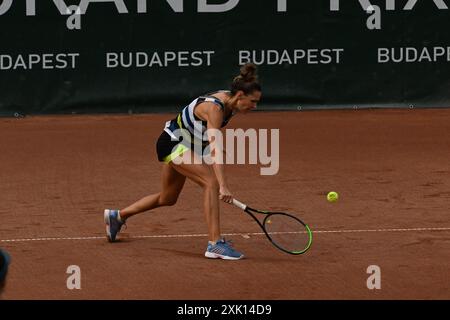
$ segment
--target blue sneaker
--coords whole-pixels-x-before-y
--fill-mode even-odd
[[[109,241],[112,242],[116,241],[116,238],[121,228],[124,224],[124,222],[119,220],[119,210],[115,210],[105,209],[104,214],[104,219],[106,224],[106,228],[107,236]]]
[[[0,249],[0,289],[1,291],[1,287],[4,285],[6,277],[8,271],[8,267],[10,262],[10,258],[7,252]]]
[[[230,242],[231,241],[225,241],[225,239],[219,239],[221,240],[217,241],[215,245],[209,243],[207,249],[205,253],[205,257],[210,258],[216,259],[218,258],[228,260],[238,260],[244,257],[244,255],[233,248]]]

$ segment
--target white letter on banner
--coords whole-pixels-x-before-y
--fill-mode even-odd
[[[146,13],[147,11],[147,0],[138,0],[137,7],[137,12],[140,13]]]
[[[330,0],[330,11],[339,11],[340,9],[340,5],[339,7],[340,3],[339,0]]]
[[[287,0],[278,0],[278,4],[277,11],[280,12],[286,12],[287,10]]]
[[[240,52],[239,50],[239,65],[243,65],[247,63],[251,62],[251,60],[250,55],[251,55],[250,51],[245,50],[241,50]]]
[[[205,51],[202,53],[206,54],[206,55],[207,64],[205,65],[210,66],[211,64],[211,56],[216,52],[214,51]]]
[[[198,0],[198,12],[225,12],[230,10],[234,8],[239,2],[239,0],[228,0],[226,3],[222,4],[207,4],[207,0]]]
[[[4,0],[0,6],[0,15],[2,15],[7,12],[10,8],[12,4],[12,0]]]
[[[405,61],[408,62],[416,62],[418,57],[418,53],[417,49],[409,47],[407,47],[405,51]]]
[[[111,53],[107,53],[106,56],[107,68],[115,68],[119,66],[119,62],[118,61],[119,56],[117,53],[109,52]]]
[[[67,6],[63,0],[53,0],[53,1],[55,5],[59,11],[61,15],[66,15],[70,14],[69,8]],[[33,3],[33,10],[35,10],[34,5]],[[35,12],[33,12],[33,15],[35,15]]]
[[[183,12],[183,0],[166,0],[169,4],[175,13],[176,12]],[[138,0],[137,6],[138,4],[137,12],[140,13],[146,13],[147,11],[147,0]]]
[[[279,58],[279,54],[277,50],[267,50],[267,64],[269,65],[273,65],[278,64]]]
[[[36,9],[35,4],[36,0],[26,0],[26,15],[29,16],[35,16],[36,14]],[[64,0],[52,0],[59,11],[61,15],[66,15],[71,13],[67,13],[68,9],[67,5],[65,4]]]
[[[12,57],[8,55],[0,55],[0,70],[7,70],[11,69],[12,65]],[[7,61],[7,63],[4,62]]]
[[[340,0],[330,0],[330,11],[339,11],[340,9]],[[371,4],[369,0],[359,0],[359,1],[361,5],[364,10],[364,11],[368,11],[367,10]]]
[[[183,12],[183,0],[166,0],[169,4],[175,13],[176,12]]]
[[[448,7],[443,0],[433,0],[437,7],[442,10],[448,9]],[[417,2],[417,0],[409,0],[406,4],[403,10],[412,10]]]
[[[366,11],[371,7],[369,6],[372,6],[369,0],[359,0],[360,3],[363,9]]]
[[[93,2],[114,2],[119,13],[121,14],[128,13],[127,7],[125,5],[123,1],[124,0],[81,0],[80,7],[82,15],[83,14],[85,14],[90,3]]]
[[[336,53],[336,63],[338,63],[339,64],[341,60],[340,61],[341,53],[345,52],[344,51],[344,49],[332,49],[332,51]]]
[[[412,10],[412,9],[415,5],[417,1],[418,0],[409,0],[406,4],[403,10]]]
[[[386,0],[386,10],[395,10],[395,1],[397,0]]]
[[[437,7],[441,10],[449,9],[448,8],[448,7],[444,1],[442,0],[434,0],[435,3]]]
[[[71,58],[72,63],[71,64],[71,68],[74,69],[76,68],[76,58],[77,58],[81,55],[78,53],[71,53],[67,55]]]
[[[35,16],[36,14],[36,5],[35,7],[36,0],[26,0],[26,15],[29,16]],[[67,13],[68,9],[67,5],[65,4],[64,0],[52,0],[59,11],[61,15],[66,15],[71,13]]]
[[[34,16],[36,15],[35,4],[35,0],[26,0],[26,15],[29,16]]]
[[[434,47],[434,52],[433,59],[436,63],[438,59],[438,57],[443,57],[445,54],[445,48],[443,47]],[[437,52],[439,51],[440,53]]]
[[[28,58],[29,70],[33,69],[33,65],[35,64],[39,64],[41,61],[41,56],[36,54],[30,54]],[[45,65],[44,64],[43,69],[46,69]]]
[[[378,48],[378,63],[386,63],[390,61],[389,54],[389,49],[385,48]]]

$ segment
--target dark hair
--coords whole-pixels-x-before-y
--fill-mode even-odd
[[[255,91],[261,91],[261,86],[258,81],[257,68],[255,64],[251,63],[247,63],[241,67],[239,75],[235,77],[231,85],[231,92],[233,96],[239,91],[243,91],[246,95],[251,93]]]

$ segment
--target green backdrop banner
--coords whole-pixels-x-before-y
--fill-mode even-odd
[[[361,107],[450,107],[450,0],[183,0],[0,0],[0,115],[22,114],[173,111],[188,103],[192,97],[217,89],[226,89],[242,63],[251,62],[258,64],[263,91],[262,109],[350,108]]]

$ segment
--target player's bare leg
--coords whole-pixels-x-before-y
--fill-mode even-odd
[[[106,226],[107,239],[111,242],[116,241],[117,236],[119,233],[126,220],[133,215],[156,208],[162,206],[166,206],[175,204],[187,178],[180,174],[170,166],[164,163],[162,171],[162,187],[160,192],[143,198],[123,210],[116,210],[106,209],[104,212],[104,219]]]
[[[131,205],[121,210],[120,211],[120,215],[123,220],[125,220],[134,215],[143,212],[163,206],[170,206],[175,204],[187,178],[178,172],[171,166],[167,164],[163,164],[162,171],[162,186],[160,192],[144,197]]]
[[[220,229],[220,214],[219,185],[212,166],[199,162],[193,162],[192,160],[197,157],[191,150],[182,155],[184,161],[175,163],[171,162],[171,166],[180,173],[195,182],[203,188],[203,201],[204,211],[208,228],[209,242],[205,253],[205,257],[210,258],[219,258],[229,260],[239,260],[245,256],[236,250],[231,246],[229,241],[225,241],[221,236]]]
[[[190,179],[203,188],[203,207],[208,228],[209,240],[215,242],[221,238],[220,229],[220,213],[219,186],[213,170],[211,166],[201,162],[192,151],[187,151],[182,156],[184,160],[182,164],[177,161],[169,164],[182,175]],[[194,161],[194,156],[197,161]]]

